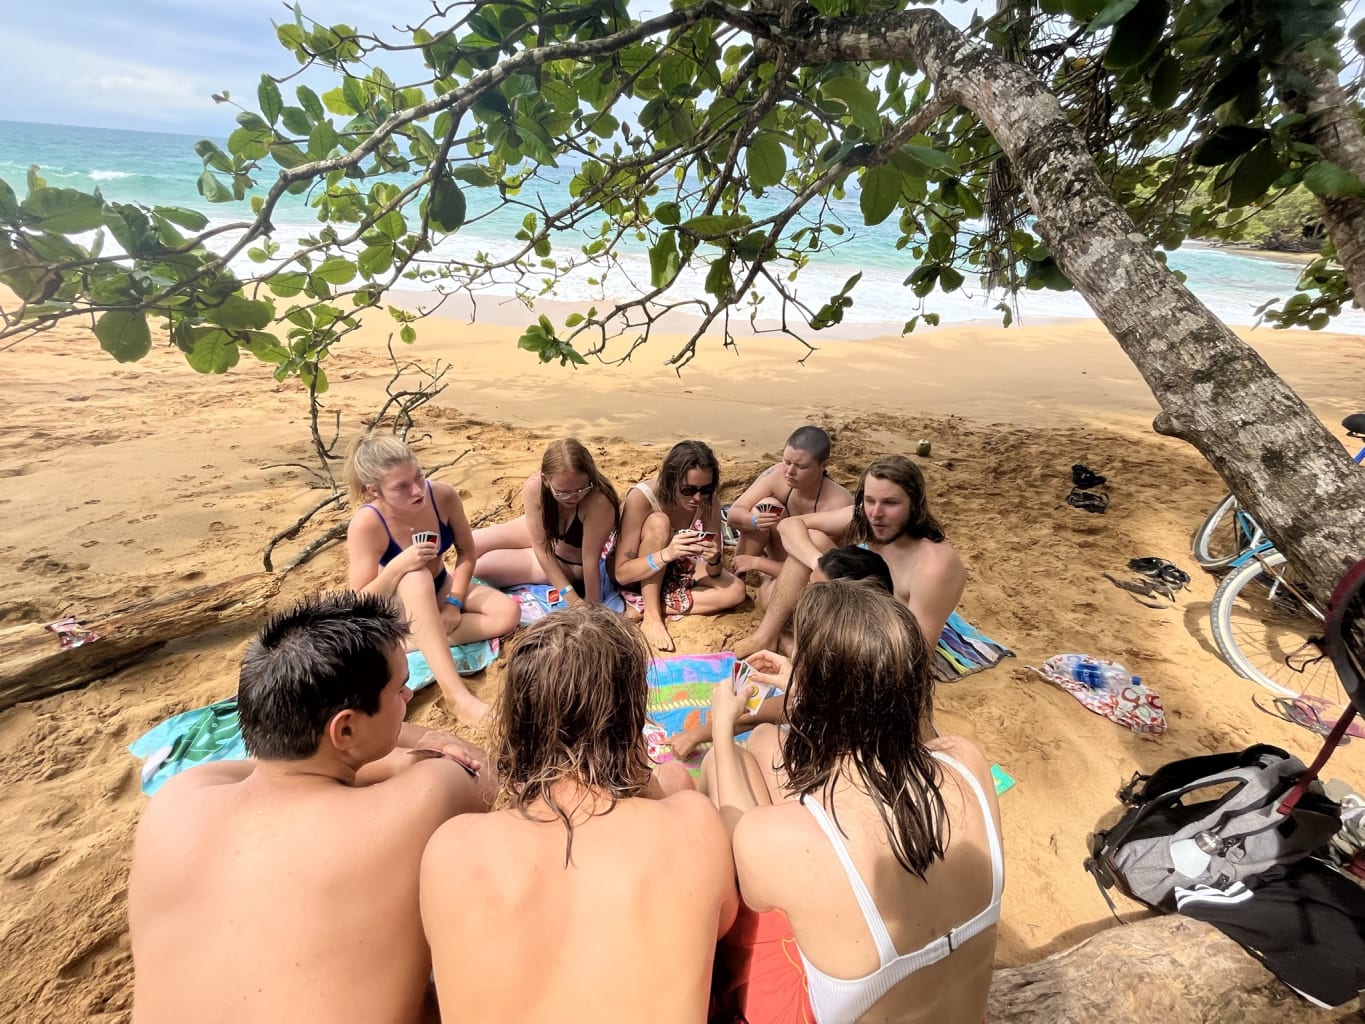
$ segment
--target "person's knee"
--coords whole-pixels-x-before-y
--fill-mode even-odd
[[[682,762],[672,761],[657,766],[655,770],[656,778],[662,791],[666,796],[682,791],[696,788],[690,772]]]
[[[484,614],[488,617],[489,625],[494,631],[494,635],[501,636],[511,632],[520,624],[521,612],[521,604],[514,598],[498,591],[492,591],[497,600],[490,599],[490,606]]]
[[[747,591],[743,579],[733,574],[720,591],[724,602],[723,607],[728,608],[736,607],[744,601],[747,595]]]
[[[642,550],[666,545],[671,538],[672,531],[670,519],[665,512],[652,512],[645,520],[641,530]]]
[[[416,605],[423,603],[436,607],[436,595],[431,574],[424,566],[403,574],[394,591],[410,614]]]

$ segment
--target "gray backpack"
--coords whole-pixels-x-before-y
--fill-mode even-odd
[[[1314,781],[1293,808],[1281,809],[1281,800],[1307,770],[1303,762],[1279,748],[1261,743],[1238,753],[1204,755],[1172,761],[1150,775],[1136,774],[1118,795],[1129,808],[1116,824],[1089,837],[1090,856],[1085,864],[1113,909],[1107,890],[1114,887],[1137,901],[1167,913],[1175,910],[1175,888],[1201,884],[1224,888],[1233,881],[1248,883],[1273,866],[1293,863],[1327,844],[1340,827],[1340,806],[1324,795],[1321,784]]]

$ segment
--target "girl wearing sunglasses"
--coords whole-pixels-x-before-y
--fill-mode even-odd
[[[744,582],[721,567],[720,477],[718,463],[711,449],[701,441],[687,440],[675,444],[665,458],[656,477],[633,485],[625,500],[615,558],[616,578],[628,603],[643,616],[643,632],[656,649],[669,652],[675,648],[665,620],[689,614],[712,614],[733,608],[745,600]]]
[[[528,583],[547,584],[560,590],[571,605],[583,601],[602,603],[602,582],[598,564],[620,518],[620,501],[612,484],[600,471],[584,444],[573,438],[553,441],[543,455],[540,471],[527,479],[522,492],[525,513],[509,522],[473,531],[477,559],[475,575],[499,588]]]

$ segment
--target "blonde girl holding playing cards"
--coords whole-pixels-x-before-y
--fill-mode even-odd
[[[448,484],[427,480],[409,445],[393,435],[364,435],[353,444],[346,462],[345,477],[354,511],[348,530],[349,584],[354,591],[395,599],[403,607],[410,629],[410,644],[423,654],[452,711],[464,724],[477,724],[489,707],[469,692],[458,673],[450,646],[507,634],[519,624],[520,606],[515,599],[489,587],[470,585],[474,570],[474,538],[457,491]],[[447,566],[447,554],[454,551],[453,565]]]

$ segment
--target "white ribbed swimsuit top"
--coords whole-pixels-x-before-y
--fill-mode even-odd
[[[1003,860],[1001,844],[985,794],[977,778],[955,759],[934,750],[930,756],[954,770],[969,783],[981,807],[986,825],[992,864],[992,895],[990,903],[969,921],[911,953],[899,955],[869,891],[850,858],[839,831],[818,800],[800,799],[827,835],[847,877],[879,954],[879,968],[859,979],[839,979],[823,973],[810,962],[797,944],[806,972],[810,1002],[818,1024],[853,1024],[898,983],[912,974],[947,957],[962,944],[999,921],[1003,881]]]

